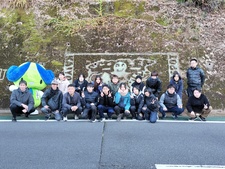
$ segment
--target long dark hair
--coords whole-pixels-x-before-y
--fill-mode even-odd
[[[102,83],[102,79],[100,75],[98,75],[95,77],[94,84],[94,89],[98,89],[98,86]],[[99,84],[95,81],[99,78],[100,79],[100,83]]]

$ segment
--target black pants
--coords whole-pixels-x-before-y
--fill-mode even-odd
[[[13,118],[16,118],[17,114],[18,115],[24,114],[24,112],[21,111],[25,108],[15,105],[17,104],[13,104],[11,105],[10,106],[10,110],[13,116]],[[34,109],[33,107],[30,111],[25,113],[26,116],[27,116],[36,110]]]
[[[136,118],[138,113],[136,115],[137,109],[138,111],[138,106],[131,106],[130,109],[131,114],[133,118]]]
[[[82,111],[82,107],[78,107],[76,111],[72,111],[72,110],[67,108],[63,108],[62,111],[63,117],[66,117],[68,115],[66,114],[71,114],[80,115]]]
[[[200,86],[188,86],[187,91],[188,97],[193,96],[193,91],[197,88],[198,89],[202,89],[202,87]]]
[[[97,111],[97,107],[95,105],[91,105],[91,107],[89,108],[84,108],[82,116],[84,118],[88,118],[92,120],[95,120],[96,118]],[[91,116],[90,114],[91,112]]]

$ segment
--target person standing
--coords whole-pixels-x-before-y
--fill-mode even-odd
[[[34,112],[35,111],[34,104],[34,100],[32,95],[27,88],[27,82],[23,80],[22,79],[19,83],[19,88],[14,90],[13,91],[10,98],[10,110],[12,114],[12,121],[15,122],[17,121],[16,116],[18,115],[25,114],[25,117],[28,117],[30,113]]]
[[[137,87],[138,87],[141,93],[144,93],[145,85],[142,81],[142,77],[139,75],[137,75],[134,82],[131,84],[131,89],[129,90],[133,91],[133,89],[132,88],[136,86]]]
[[[87,85],[88,83],[86,79],[85,81],[85,77],[84,74],[79,74],[78,79],[77,79],[74,81],[75,89],[81,96],[82,91],[86,90]]]
[[[190,62],[190,66],[187,71],[186,75],[187,77],[187,91],[188,97],[193,96],[193,93],[194,89],[198,88],[198,89],[202,90],[202,87],[205,81],[205,75],[203,70],[197,66],[198,64],[198,63],[197,59],[191,59]]]
[[[93,81],[94,87],[94,91],[98,93],[99,95],[102,91],[102,87],[103,83],[102,79],[100,75],[97,75],[95,78],[94,83]]]
[[[115,95],[118,90],[120,85],[120,81],[118,76],[116,75],[112,75],[111,80],[112,81],[108,83],[108,85],[113,95],[115,96]]]
[[[157,71],[153,71],[152,73],[151,71],[151,76],[147,79],[146,84],[146,88],[150,88],[153,94],[158,98],[160,93],[162,89],[162,83],[158,76],[158,72]]]
[[[180,75],[177,71],[174,71],[173,76],[172,76],[170,81],[169,84],[172,84],[175,88],[175,92],[179,95],[181,100],[182,100],[183,85],[183,81]]]
[[[189,113],[187,113],[190,118],[189,120],[196,120],[197,118],[197,114],[201,114],[200,115],[199,117],[201,121],[206,121],[207,116],[208,116],[212,109],[209,102],[207,98],[204,94],[201,93],[201,89],[196,88],[193,92],[193,96],[190,96],[188,99],[187,106],[186,104],[187,112]]]
[[[52,113],[53,114],[54,114],[56,120],[59,121],[61,120],[61,114],[60,114],[62,107],[62,101],[63,95],[61,91],[59,90],[58,86],[58,82],[55,78],[51,83],[51,88],[46,89],[41,99],[42,105],[43,107],[41,108],[42,114],[43,112],[45,114],[45,118],[46,120],[50,119]]]
[[[70,83],[65,76],[66,75],[62,72],[59,73],[58,86],[59,90],[62,91],[63,95],[64,94],[67,92],[67,88]]]
[[[81,104],[80,95],[79,93],[75,91],[75,87],[74,84],[69,84],[68,87],[68,92],[63,95],[62,109],[63,119],[65,121],[67,121],[68,120],[67,115],[70,114],[74,114],[74,119],[77,120],[79,119],[79,115],[81,114],[82,110]]]

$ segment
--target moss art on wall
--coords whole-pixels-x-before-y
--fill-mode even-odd
[[[179,71],[179,55],[176,53],[66,53],[65,55],[66,57],[64,65],[64,70],[65,74],[71,82],[81,73],[84,73],[86,76],[88,81],[93,81],[96,75],[101,75],[105,83],[108,83],[110,80],[110,76],[114,74],[118,76],[122,82],[126,82],[130,86],[134,81],[136,76],[140,74],[145,82],[150,75],[151,71],[157,70],[161,79],[165,79],[164,80],[165,87],[168,84],[169,80],[172,75],[174,71]]]

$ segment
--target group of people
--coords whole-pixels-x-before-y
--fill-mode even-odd
[[[90,119],[91,122],[96,122],[96,115],[99,114],[99,121],[104,121],[106,113],[108,119],[111,119],[114,113],[117,117],[117,122],[128,117],[139,120],[148,120],[152,123],[156,122],[158,118],[158,112],[161,112],[161,119],[165,118],[167,112],[171,112],[174,119],[177,119],[179,115],[185,111],[190,117],[190,120],[196,120],[199,113],[199,120],[205,121],[212,108],[206,96],[200,92],[205,80],[204,72],[201,68],[197,67],[198,63],[196,59],[190,59],[190,67],[187,71],[187,82],[188,86],[187,91],[188,95],[188,99],[185,110],[182,104],[183,80],[178,72],[174,72],[165,92],[161,94],[162,88],[162,83],[158,76],[158,72],[154,70],[144,84],[140,75],[136,76],[135,80],[132,84],[130,88],[128,88],[127,84],[120,81],[117,75],[112,75],[111,80],[108,84],[103,83],[101,76],[96,76],[94,82],[88,82],[83,74],[80,74],[74,83],[70,84],[63,72],[59,74],[58,79],[54,79],[51,84],[51,87],[45,90],[41,100],[42,104],[41,112],[45,114],[45,120],[51,119],[52,114],[57,121],[67,121],[67,114],[74,114],[74,119],[76,120],[80,118],[86,119]],[[19,84],[19,88],[13,91],[10,100],[10,109],[12,113],[12,121],[16,121],[16,115],[24,113],[27,118],[34,110],[34,101],[31,94],[28,92],[26,81],[21,80]]]

